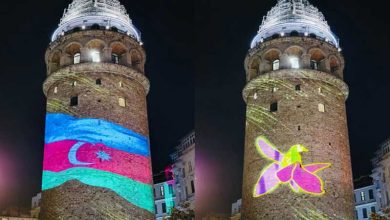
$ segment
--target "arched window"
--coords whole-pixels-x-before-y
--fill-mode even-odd
[[[80,53],[76,53],[75,55],[74,53],[73,60],[74,65],[75,64],[79,64],[81,59],[81,54]]]
[[[274,70],[279,70],[280,66],[280,61],[281,60],[277,59],[273,61],[272,70],[273,70],[276,71]]]
[[[291,36],[299,36],[299,35],[298,31],[295,31],[295,30],[291,32],[290,35]]]
[[[311,69],[318,70],[318,62],[315,60],[311,60],[310,63]]]
[[[318,103],[318,110],[321,112],[325,112],[325,108],[324,104],[320,103],[319,105]]]
[[[101,62],[100,52],[98,51],[93,51],[91,52],[92,62]]]
[[[297,57],[290,57],[290,62],[292,70],[293,69],[299,69],[300,65],[299,64],[299,58]]]
[[[112,62],[116,64],[120,63],[119,62],[119,56],[117,54],[113,53],[112,52],[112,56],[111,59],[112,57]]]

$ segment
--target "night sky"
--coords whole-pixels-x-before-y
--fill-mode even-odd
[[[44,133],[45,103],[45,98],[42,91],[42,84],[46,75],[46,69],[44,61],[44,53],[50,41],[51,36],[59,22],[64,10],[72,0],[51,0],[29,1],[16,0],[4,2],[0,8],[0,18],[2,22],[0,41],[0,108],[0,210],[8,205],[29,206],[32,196],[40,191],[42,167]],[[165,1],[149,0],[137,1],[121,0],[127,9],[134,24],[141,32],[147,55],[146,74],[151,82],[151,91],[148,97],[148,105],[153,163],[154,172],[158,172],[171,163],[169,155],[182,137],[194,129],[194,90],[192,60],[188,58],[192,55],[192,12],[193,8],[180,1],[163,0]]]
[[[228,2],[221,0],[198,0],[196,6],[195,14],[196,38],[196,57],[195,61],[196,79],[196,100],[197,164],[198,181],[197,196],[197,217],[209,211],[230,213],[231,203],[241,197],[241,189],[244,141],[245,105],[241,93],[245,83],[244,59],[249,48],[249,44],[256,33],[264,15],[276,4],[276,0],[251,0]],[[390,71],[388,70],[390,45],[388,25],[390,21],[387,8],[384,1],[348,0],[308,0],[323,12],[333,32],[340,38],[340,42],[346,62],[345,79],[350,88],[350,96],[347,102],[347,111],[354,178],[369,174],[371,169],[370,159],[379,144],[390,137],[389,129],[390,121],[389,108],[390,92]]]

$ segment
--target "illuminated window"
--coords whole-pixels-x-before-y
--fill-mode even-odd
[[[275,102],[271,104],[270,107],[270,112],[276,112],[278,109],[278,104],[279,103]]]
[[[365,208],[362,209],[363,214],[363,218],[368,218],[367,211],[367,209]]]
[[[169,192],[172,196],[173,192],[173,186],[172,185],[168,185]]]
[[[78,98],[76,95],[75,97],[71,97],[70,102],[70,106],[77,106],[78,104]]]
[[[299,67],[299,59],[296,57],[292,57],[290,58],[291,68],[296,69],[300,68]]]
[[[280,60],[276,59],[278,60],[273,61],[272,71],[273,70],[279,70],[280,66]]]
[[[322,87],[318,88],[318,91],[321,95],[322,93],[322,88],[320,88]]]
[[[96,85],[101,85],[102,83],[101,79],[97,79],[96,81]]]
[[[55,87],[54,89],[54,93],[57,94],[58,92],[58,87]]]
[[[164,203],[162,203],[162,212],[165,213],[166,213],[166,204]]]
[[[164,196],[164,187],[162,186],[160,186],[160,195],[163,196]]]
[[[275,88],[274,86],[272,89],[272,92],[276,92],[277,90],[276,86]]]
[[[295,88],[296,91],[300,91],[301,89],[301,85],[296,85]]]
[[[81,54],[80,53],[76,53],[73,58],[73,63],[75,64],[79,64],[81,59]]]
[[[75,81],[73,81],[72,85],[73,87],[77,86],[77,82]]]
[[[373,191],[371,188],[369,191],[369,198],[370,200],[374,199],[374,196]]]
[[[311,68],[315,70],[318,70],[318,62],[314,60],[311,60],[310,63]]]
[[[363,190],[362,192],[360,192],[361,201],[365,201],[365,194]]]
[[[92,62],[101,62],[100,53],[99,51],[93,51],[91,52]]]
[[[123,87],[123,84],[121,80],[119,83],[119,87]]]
[[[112,56],[112,62],[116,64],[120,63],[119,62],[119,56],[117,54],[113,53]]]
[[[126,102],[124,98],[119,98],[118,102],[119,100],[119,106],[124,107],[126,107]]]
[[[321,112],[325,112],[325,108],[324,104],[320,104],[322,103],[318,104],[318,110]]]
[[[375,207],[373,205],[371,208],[371,212],[375,213],[376,211]]]
[[[195,189],[194,182],[192,179],[191,184],[192,193],[195,193]]]

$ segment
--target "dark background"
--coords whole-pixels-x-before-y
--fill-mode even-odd
[[[196,57],[195,61],[196,79],[196,105],[197,157],[197,218],[211,211],[229,213],[231,204],[241,197],[242,169],[244,142],[245,104],[242,98],[241,93],[245,83],[245,73],[243,63],[251,41],[257,32],[264,15],[276,4],[277,0],[255,0],[233,1],[228,2],[223,0],[199,0],[195,6],[195,11],[196,43]],[[308,0],[323,12],[333,32],[340,38],[340,42],[346,62],[345,79],[350,88],[350,96],[347,102],[347,111],[354,178],[364,175],[370,174],[371,167],[370,160],[378,145],[390,137],[389,128],[390,123],[389,108],[390,92],[389,53],[390,49],[388,24],[389,25],[388,9],[385,5],[385,1],[345,0]]]
[[[40,191],[41,183],[44,132],[45,105],[45,98],[42,91],[42,86],[46,73],[44,58],[45,51],[65,9],[72,0],[49,0],[31,1],[14,0],[3,2],[0,8],[1,31],[0,38],[0,169],[0,209],[10,205],[30,207],[31,197]],[[165,0],[163,1],[153,0],[134,1],[130,0],[121,0],[127,9],[134,24],[141,32],[147,55],[146,74],[151,82],[151,91],[148,97],[148,105],[153,163],[154,172],[158,172],[171,162],[169,156],[180,139],[194,128],[194,90],[192,60],[188,57],[192,55],[192,6],[180,1]]]

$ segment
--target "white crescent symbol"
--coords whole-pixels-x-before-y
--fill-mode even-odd
[[[86,143],[81,142],[77,142],[77,143],[73,145],[69,152],[68,157],[70,163],[74,165],[91,165],[94,163],[89,163],[78,161],[76,155],[78,150],[81,146],[85,144]]]

